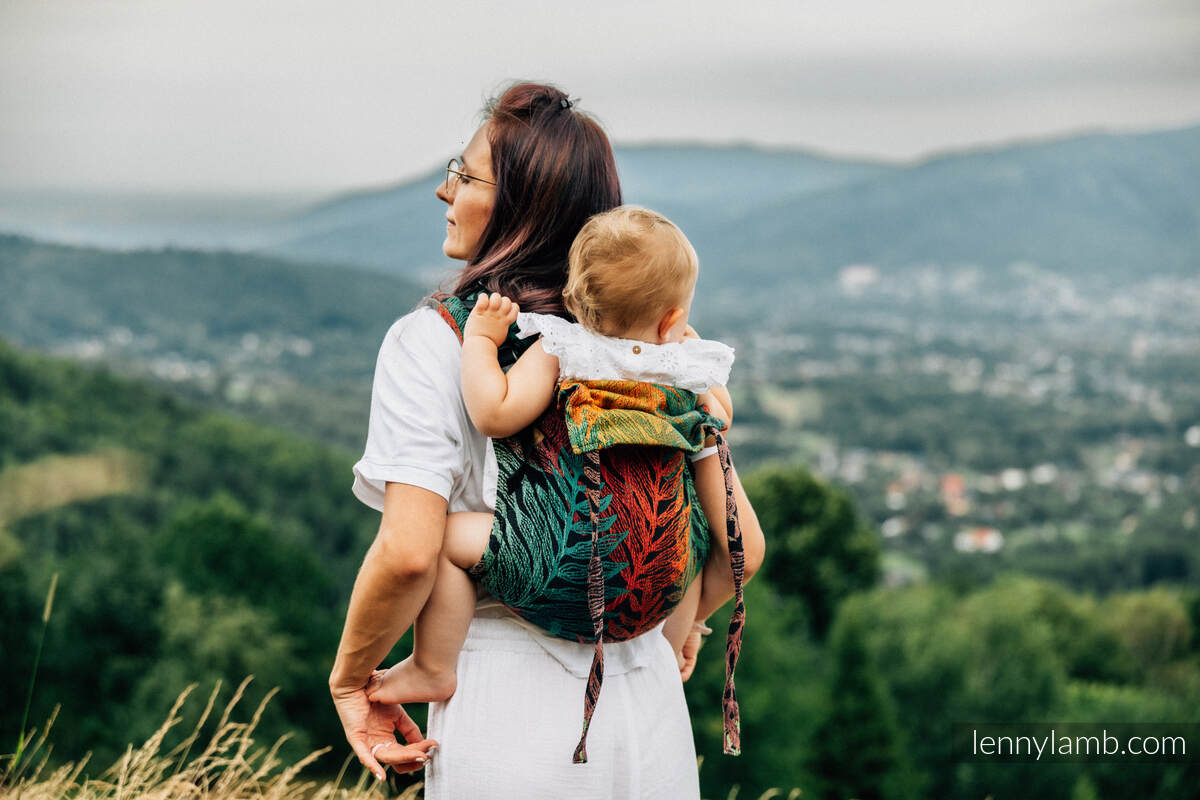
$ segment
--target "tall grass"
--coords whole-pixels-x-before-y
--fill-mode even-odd
[[[36,682],[36,678],[53,604],[58,578],[57,571],[52,577],[45,603],[42,618],[42,625],[37,645],[25,704],[20,724],[16,749],[13,759],[14,767],[18,765],[23,755],[26,744],[25,731]]]
[[[58,711],[57,707],[40,735],[35,732],[23,759],[15,755],[0,757],[0,796],[17,800],[149,800],[185,798],[200,800],[354,800],[380,797],[385,789],[364,770],[352,785],[342,786],[351,760],[346,761],[334,782],[301,780],[298,773],[330,749],[323,747],[288,765],[276,755],[288,736],[279,737],[270,747],[257,746],[253,735],[265,707],[277,690],[268,691],[248,722],[234,722],[230,717],[250,681],[250,676],[239,685],[217,721],[214,734],[195,755],[191,755],[213,710],[221,687],[218,682],[192,732],[177,745],[164,751],[167,734],[183,720],[179,713],[195,684],[180,693],[162,725],[136,750],[131,744],[121,758],[95,778],[83,775],[88,759],[49,768],[49,733]],[[398,797],[402,800],[416,800],[421,784],[407,787]]]
[[[277,754],[289,735],[280,736],[270,747],[256,746],[254,734],[264,710],[278,689],[269,690],[247,722],[234,722],[231,717],[253,676],[244,679],[225,706],[207,743],[195,755],[191,754],[212,714],[222,685],[218,681],[191,732],[179,743],[165,751],[168,734],[182,721],[181,710],[196,684],[189,686],[177,697],[164,722],[139,748],[128,746],[123,756],[93,779],[83,773],[90,757],[51,768],[49,734],[60,709],[56,707],[41,732],[31,731],[27,741],[23,734],[17,753],[0,757],[0,798],[15,800],[172,800],[363,800],[376,800],[391,793],[364,769],[351,785],[342,786],[354,757],[347,758],[335,780],[300,780],[299,773],[331,748],[318,749],[291,764],[284,764]],[[798,787],[785,794],[781,789],[768,789],[756,800],[798,800],[803,794]],[[415,783],[395,796],[400,800],[417,800],[423,784]],[[732,787],[725,800],[739,800],[739,786]]]

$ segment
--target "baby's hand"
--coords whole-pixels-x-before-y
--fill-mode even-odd
[[[498,347],[504,344],[507,337],[509,328],[516,320],[520,307],[508,298],[496,293],[481,293],[469,316],[464,331],[464,338],[471,336],[482,336],[489,339]]]

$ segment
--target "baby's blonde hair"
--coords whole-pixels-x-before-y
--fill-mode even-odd
[[[568,277],[563,293],[564,305],[583,326],[600,333],[615,336],[641,325],[651,324],[673,307],[687,307],[698,277],[698,258],[691,244],[677,226],[658,213],[636,206],[626,205],[592,216],[576,236],[569,251]]]

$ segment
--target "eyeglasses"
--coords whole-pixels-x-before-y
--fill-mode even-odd
[[[495,182],[467,174],[461,171],[460,167],[462,166],[456,158],[452,158],[448,163],[446,169],[446,177],[444,185],[444,189],[447,194],[451,193],[460,185],[468,183],[472,181],[477,181],[495,186]]]

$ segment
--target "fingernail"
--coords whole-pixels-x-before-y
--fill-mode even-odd
[[[428,760],[427,759],[423,757],[416,757],[415,761],[419,763],[424,763]]]
[[[384,777],[383,773],[376,773],[375,776],[378,781],[383,781]]]

